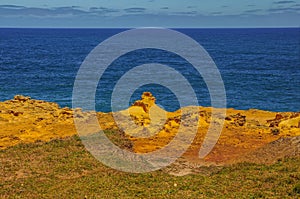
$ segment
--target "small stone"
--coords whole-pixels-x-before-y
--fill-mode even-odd
[[[27,96],[28,97],[20,95],[16,95],[15,97],[14,95],[14,100],[18,101],[23,102],[30,100],[31,98]]]
[[[284,117],[280,114],[276,114],[275,119],[276,120],[280,120]]]
[[[13,114],[14,116],[18,116],[23,114],[23,112],[14,112]]]
[[[225,120],[230,121],[231,121],[231,118],[227,116],[226,118],[225,116]]]
[[[280,134],[280,130],[278,129],[271,129],[271,133],[274,135],[279,135]]]

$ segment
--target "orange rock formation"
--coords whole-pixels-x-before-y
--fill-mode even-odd
[[[253,109],[247,110],[236,110],[231,108],[226,110],[227,114],[222,132],[217,144],[214,148],[204,160],[198,159],[198,153],[211,121],[211,107],[185,107],[180,110],[173,112],[167,112],[155,104],[155,99],[150,92],[145,92],[142,96],[141,100],[137,101],[130,107],[126,110],[115,113],[97,113],[97,117],[102,129],[117,129],[125,132],[133,144],[133,150],[137,153],[145,153],[157,150],[163,147],[171,141],[177,133],[179,127],[183,121],[188,120],[186,124],[186,132],[188,135],[188,125],[198,125],[195,140],[183,156],[191,162],[201,162],[217,164],[231,163],[240,160],[244,160],[245,154],[251,154],[255,151],[266,146],[270,143],[284,137],[293,137],[300,136],[300,112],[272,112]],[[62,138],[76,134],[76,130],[74,124],[73,115],[82,119],[82,121],[88,121],[92,113],[88,112],[84,112],[79,109],[60,108],[56,103],[47,102],[39,100],[35,100],[22,96],[15,96],[13,100],[0,102],[0,150],[21,143],[29,143],[39,140],[44,141],[48,141],[55,138]],[[181,110],[189,110],[190,115],[183,115]]]

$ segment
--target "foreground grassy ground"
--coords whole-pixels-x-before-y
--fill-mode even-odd
[[[210,167],[204,169],[209,172],[178,177],[167,174],[163,171],[141,174],[135,174],[119,172],[111,169],[103,165],[93,158],[85,149],[78,137],[74,136],[61,140],[54,140],[48,143],[40,142],[29,144],[22,144],[12,147],[0,151],[0,198],[250,198],[300,198],[300,159],[288,159],[279,161],[272,165],[241,164],[220,168]]]

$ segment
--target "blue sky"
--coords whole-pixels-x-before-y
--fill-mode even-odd
[[[0,27],[91,27],[150,27],[196,27],[200,28],[221,27],[300,27],[300,0],[264,0],[260,1],[246,0],[84,0],[86,1],[62,0],[43,1],[37,0],[0,0]]]

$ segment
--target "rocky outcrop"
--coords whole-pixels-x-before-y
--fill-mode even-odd
[[[34,100],[29,97],[21,96],[19,95],[14,97],[14,99],[0,103],[0,148],[4,148],[20,143],[25,143],[32,142],[39,140],[47,141],[53,138],[61,138],[72,135],[75,133],[73,122],[73,111],[68,108],[61,108],[55,103],[47,102],[40,100]]]
[[[144,111],[144,112],[148,113],[150,109],[153,105],[155,105],[156,98],[155,100],[155,97],[151,94],[153,93],[148,92],[144,92],[141,97],[141,100],[139,100],[135,101],[132,105],[133,106],[141,107]]]
[[[151,93],[147,92],[142,95],[141,99],[132,104],[128,109],[115,113],[96,113],[97,118],[102,130],[114,130],[117,132],[123,132],[132,144],[131,149],[137,153],[146,153],[161,149],[171,141],[177,134],[180,127],[187,134],[196,133],[196,137],[184,155],[185,159],[194,163],[220,164],[229,163],[239,160],[246,154],[253,153],[257,150],[277,140],[300,136],[300,112],[292,112],[278,113],[253,109],[247,110],[226,109],[227,114],[221,135],[214,149],[203,159],[198,159],[198,153],[208,129],[211,123],[219,123],[220,118],[211,119],[212,107],[184,107],[180,110],[173,112],[167,112],[155,104],[155,98]],[[89,122],[95,113],[85,112],[80,109],[61,108],[55,103],[32,99],[24,96],[15,96],[14,99],[3,102],[0,102],[0,149],[15,145],[19,143],[25,143],[34,142],[38,140],[44,141],[48,141],[55,138],[62,138],[73,135],[77,133],[74,124],[74,116],[81,122]],[[190,131],[196,126],[196,132]]]

